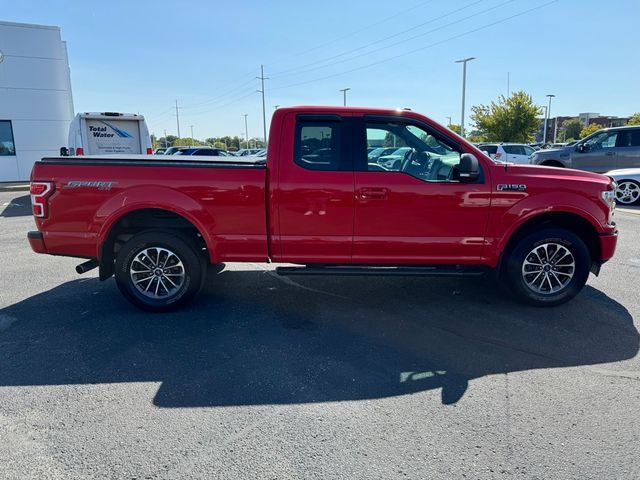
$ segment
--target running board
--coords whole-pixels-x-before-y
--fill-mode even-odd
[[[276,267],[276,273],[283,276],[300,275],[329,275],[352,276],[414,276],[437,277],[478,277],[484,275],[489,268],[478,266],[418,266],[414,267],[408,266],[395,267],[379,266],[300,266],[298,267]]]

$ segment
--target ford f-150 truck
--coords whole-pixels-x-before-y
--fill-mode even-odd
[[[614,184],[607,176],[567,169],[498,163],[450,130],[410,110],[333,107],[295,107],[277,109],[272,120],[267,158],[124,156],[99,156],[44,158],[35,164],[31,177],[31,200],[38,230],[27,234],[34,252],[85,258],[76,269],[79,274],[98,266],[101,281],[114,275],[120,291],[135,305],[153,311],[173,309],[192,299],[203,285],[208,263],[235,262],[273,262],[295,264],[277,268],[278,274],[474,276],[494,271],[507,283],[518,299],[539,306],[557,305],[574,297],[583,287],[590,272],[598,274],[601,265],[613,256],[618,233],[612,218],[614,207]],[[368,158],[368,147],[397,146],[398,154],[392,163]]]

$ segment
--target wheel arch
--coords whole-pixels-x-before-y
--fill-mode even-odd
[[[175,208],[158,205],[151,206],[147,205],[132,205],[127,208],[114,212],[104,224],[100,234],[98,246],[99,250],[98,255],[100,266],[100,279],[103,280],[113,275],[115,257],[120,246],[134,235],[143,231],[162,230],[179,230],[184,236],[193,241],[196,248],[200,249],[208,261],[212,261],[215,256],[210,238],[206,235],[206,231],[201,223],[187,212]]]
[[[598,232],[591,221],[584,216],[574,212],[562,211],[552,211],[543,213],[530,217],[518,225],[509,235],[505,243],[500,256],[497,269],[499,273],[502,273],[504,265],[503,261],[518,242],[531,232],[541,228],[552,227],[569,230],[583,240],[590,254],[592,266],[600,260],[601,256],[601,248]]]

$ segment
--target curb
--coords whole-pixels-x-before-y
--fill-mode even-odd
[[[616,213],[622,213],[636,215],[640,215],[640,210],[636,210],[621,208],[616,208]]]
[[[30,189],[30,184],[28,183],[22,184],[21,182],[20,184],[6,183],[4,184],[0,183],[0,192],[10,192],[29,191]]]

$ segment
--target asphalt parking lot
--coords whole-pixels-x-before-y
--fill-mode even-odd
[[[548,310],[519,306],[489,280],[366,278],[279,278],[268,265],[234,264],[210,275],[204,293],[188,310],[158,316],[137,311],[121,297],[113,280],[99,282],[94,271],[79,277],[72,268],[80,261],[31,253],[25,235],[34,226],[25,192],[1,192],[0,203],[0,478],[9,478],[407,478],[640,478],[640,299],[638,293],[640,266],[640,209],[616,212],[621,232],[617,255],[572,303]]]

